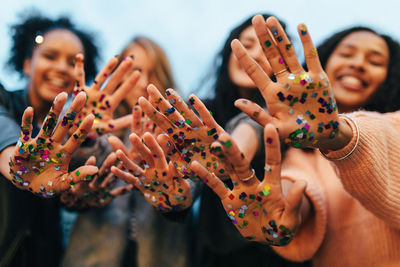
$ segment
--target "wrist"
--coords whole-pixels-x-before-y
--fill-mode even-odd
[[[339,123],[338,127],[338,131],[335,137],[336,138],[328,138],[320,140],[321,141],[316,144],[316,147],[325,153],[326,152],[332,151],[339,150],[347,146],[351,141],[353,137],[353,130],[348,118],[344,115],[339,115],[338,121]]]

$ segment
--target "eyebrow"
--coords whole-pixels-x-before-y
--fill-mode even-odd
[[[372,54],[384,57],[385,59],[388,58],[387,56],[378,50],[374,49],[370,49],[370,50]],[[357,48],[353,45],[351,44],[344,44],[345,49],[346,48],[350,48],[355,49]]]

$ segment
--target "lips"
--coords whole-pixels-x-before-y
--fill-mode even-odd
[[[368,88],[368,83],[358,76],[356,75],[346,74],[338,77],[337,80],[340,84],[343,87],[350,90],[355,90],[357,91],[365,89],[367,86]]]
[[[63,91],[67,90],[69,86],[71,81],[68,79],[56,77],[51,77],[47,76],[44,80],[45,80],[47,84],[48,84],[55,90],[59,91]]]

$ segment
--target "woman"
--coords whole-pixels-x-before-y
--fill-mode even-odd
[[[266,163],[266,177],[274,190],[270,191],[269,199],[279,198],[279,215],[275,220],[277,225],[283,225],[288,239],[279,239],[279,235],[271,237],[275,230],[256,233],[258,240],[277,245],[272,238],[277,238],[284,247],[275,249],[280,255],[292,260],[301,261],[312,258],[314,266],[395,266],[399,263],[398,245],[399,235],[397,214],[388,213],[389,210],[397,210],[399,204],[396,197],[391,192],[398,189],[398,184],[391,176],[380,175],[378,171],[373,171],[374,175],[368,175],[369,170],[376,169],[371,164],[383,165],[386,157],[378,158],[368,148],[368,142],[374,143],[374,137],[370,133],[374,127],[371,123],[366,127],[366,115],[362,113],[349,117],[337,117],[336,105],[329,92],[337,93],[337,107],[350,112],[368,105],[372,109],[383,111],[387,108],[392,111],[396,109],[396,99],[386,99],[388,105],[382,105],[374,100],[379,96],[381,91],[397,91],[393,88],[384,88],[385,84],[390,84],[396,80],[398,76],[391,76],[396,70],[400,46],[390,38],[376,33],[368,28],[358,27],[336,34],[325,43],[326,50],[322,49],[322,62],[328,76],[324,74],[307,29],[304,25],[300,25],[298,31],[303,43],[309,73],[305,73],[298,62],[294,53],[288,53],[285,47],[289,42],[276,19],[272,18],[266,21],[260,16],[256,16],[254,23],[260,42],[264,43],[270,41],[269,32],[276,38],[280,37],[283,42],[266,47],[266,53],[275,73],[279,75],[276,83],[270,81],[260,72],[253,73],[252,77],[259,88],[264,88],[264,95],[271,115],[266,114],[259,108],[244,102],[239,104],[249,115],[257,109],[262,113],[256,119],[264,125],[272,121],[275,126],[267,125],[264,132],[270,135],[265,144],[274,144],[274,150],[269,150],[273,156]],[[339,176],[327,160],[317,152],[292,149],[286,152],[280,172],[280,156],[276,151],[277,135],[275,127],[279,128],[279,137],[294,146],[319,148],[330,160],[337,161]],[[233,42],[232,46],[236,55],[241,58],[241,65],[248,67],[254,64],[237,42]],[[268,214],[274,214],[275,209],[267,198]],[[295,103],[291,100],[300,95],[305,100]],[[363,127],[363,134],[355,122],[361,122]],[[219,190],[225,206],[229,203]],[[317,94],[316,97],[307,98],[309,94]],[[284,64],[278,63],[279,58],[284,59]],[[376,162],[372,163],[369,157],[375,158]],[[253,216],[247,216],[248,221],[252,220]],[[323,57],[330,53],[325,62]],[[359,138],[362,133],[366,139]],[[393,92],[394,97],[398,96],[397,92]],[[383,182],[387,186],[378,186]],[[348,161],[353,162],[352,168]]]
[[[261,105],[265,105],[262,96],[251,79],[240,65],[230,47],[230,43],[237,38],[243,43],[246,50],[257,63],[269,76],[273,76],[272,70],[262,52],[262,48],[257,39],[256,32],[252,26],[251,17],[232,30],[216,60],[219,64],[216,73],[216,80],[214,89],[215,97],[204,101],[205,105],[211,110],[217,123],[230,132],[242,121],[240,132],[232,133],[239,138],[244,138],[250,134],[255,144],[261,144],[260,148],[247,146],[241,147],[242,152],[249,158],[255,158],[251,163],[257,173],[262,173],[264,165],[264,159],[262,146],[263,142],[263,134],[257,134],[258,125],[243,116],[228,125],[225,124],[241,112],[232,105],[237,98],[242,97],[256,102]],[[268,246],[262,245],[244,240],[236,230],[227,217],[217,195],[206,186],[202,193],[198,220],[192,230],[192,261],[190,266],[218,266],[222,265],[239,266],[246,264],[252,266],[269,264],[267,266],[294,266],[299,265],[285,260],[277,256]],[[268,18],[270,15],[264,13],[263,18]]]
[[[184,266],[186,262],[186,236],[183,226],[169,221],[155,210],[153,206],[146,202],[142,194],[138,191],[134,191],[128,195],[116,199],[108,206],[101,209],[87,211],[79,216],[74,228],[64,261],[63,266],[122,266]],[[140,71],[141,75],[137,83],[127,94],[114,113],[117,118],[133,112],[136,119],[134,109],[139,97],[148,95],[146,89],[149,83],[156,84],[163,96],[166,88],[175,87],[175,83],[169,61],[163,49],[155,42],[145,36],[139,36],[132,39],[123,49],[119,57],[120,61],[129,56],[133,57],[133,62],[130,70],[125,75],[125,79],[135,70]],[[128,148],[130,143],[128,137],[132,130],[137,130],[133,125],[132,129],[128,129],[115,133],[123,142],[114,137],[108,138],[114,150],[121,149],[125,151],[137,152]],[[153,132],[153,123],[144,123],[145,128],[136,132],[140,137],[147,131]],[[92,237],[91,239],[84,238],[89,232]]]
[[[33,121],[34,136],[38,133],[38,127],[44,120],[48,111],[52,106],[54,98],[61,92],[71,93],[75,85],[74,62],[77,53],[83,53],[87,59],[86,70],[87,78],[91,80],[96,72],[95,61],[98,55],[96,46],[91,35],[79,29],[67,18],[61,18],[54,20],[42,16],[38,14],[31,14],[22,18],[20,22],[12,26],[12,46],[8,65],[27,79],[27,89],[10,92],[2,89],[0,95],[3,122],[7,123],[8,127],[2,127],[1,131],[2,141],[1,162],[6,164],[7,168],[10,157],[6,153],[13,153],[14,146],[18,139],[19,127],[24,109],[30,105],[35,109]],[[20,266],[34,265],[49,266],[58,266],[61,254],[61,239],[59,211],[59,203],[54,200],[46,200],[36,197],[29,192],[17,189],[2,177],[0,181],[1,185],[1,222],[0,259],[1,265]],[[8,172],[2,174],[7,177]]]

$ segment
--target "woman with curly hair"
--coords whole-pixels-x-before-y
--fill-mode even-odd
[[[98,56],[98,49],[94,43],[92,35],[78,28],[66,16],[55,19],[48,18],[35,12],[22,17],[19,22],[11,26],[12,45],[8,62],[8,66],[16,71],[28,82],[25,89],[14,91],[7,91],[1,87],[0,94],[0,115],[1,127],[0,156],[2,168],[0,183],[0,266],[58,266],[62,252],[59,201],[52,199],[40,199],[28,191],[18,189],[3,177],[9,177],[8,164],[19,136],[22,114],[28,106],[34,107],[33,128],[33,135],[37,134],[39,129],[38,125],[43,123],[55,97],[62,92],[71,93],[75,85],[74,67],[76,53],[82,53],[85,57],[85,71],[87,80],[93,79],[96,72],[95,62]]]

